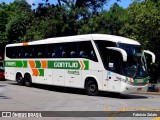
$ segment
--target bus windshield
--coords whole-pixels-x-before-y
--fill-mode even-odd
[[[142,78],[147,77],[148,73],[147,72],[147,67],[145,58],[142,52],[141,46],[140,45],[136,45],[121,43],[116,44],[119,46],[117,47],[124,49],[127,53],[127,62],[123,62],[122,69],[123,67],[123,74],[128,77],[137,78]]]

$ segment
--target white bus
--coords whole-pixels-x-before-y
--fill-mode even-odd
[[[57,86],[61,86],[79,88],[85,89],[88,95],[97,95],[99,91],[103,91],[119,93],[123,94],[134,93],[140,91],[147,91],[149,81],[149,77],[147,71],[147,66],[145,57],[144,53],[150,54],[152,57],[152,62],[155,63],[155,56],[151,51],[142,50],[139,42],[126,38],[112,35],[96,34],[89,34],[87,35],[79,35],[75,36],[63,37],[52,38],[30,42],[11,44],[7,44],[5,52],[5,79],[16,81],[19,85],[31,86],[32,83],[45,84]]]

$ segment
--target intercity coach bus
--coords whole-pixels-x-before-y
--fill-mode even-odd
[[[85,89],[88,95],[97,95],[101,91],[111,92],[125,94],[134,93],[140,91],[146,91],[148,87],[149,79],[147,68],[147,63],[145,58],[145,54],[148,54],[152,56],[152,62],[155,63],[155,55],[151,52],[146,50],[142,50],[140,43],[136,41],[126,38],[118,36],[111,35],[97,34],[89,34],[87,35],[81,35],[64,37],[50,38],[44,40],[40,40],[31,42],[18,43],[12,44],[7,44],[5,52],[5,79],[16,81],[21,85],[30,86],[34,83],[68,87],[80,88]]]

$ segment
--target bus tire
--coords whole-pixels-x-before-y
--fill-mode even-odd
[[[24,83],[26,87],[30,87],[32,84],[32,80],[30,75],[28,74],[27,73],[24,77]]]
[[[24,85],[24,81],[22,76],[19,72],[16,76],[16,81],[18,85]]]
[[[95,96],[99,94],[98,86],[96,82],[92,80],[90,80],[86,82],[85,88],[87,95],[91,96]]]

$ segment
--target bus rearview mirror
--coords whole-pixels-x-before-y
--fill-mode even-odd
[[[111,50],[118,51],[120,53],[121,53],[123,61],[126,62],[127,60],[127,55],[126,51],[120,48],[116,47],[106,47],[106,48]]]
[[[152,52],[147,50],[143,50],[143,52],[152,56],[152,63],[155,63],[155,54]]]

